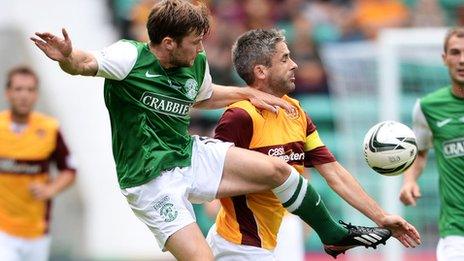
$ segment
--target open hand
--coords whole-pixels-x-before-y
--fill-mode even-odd
[[[55,193],[52,187],[48,184],[37,183],[33,183],[30,187],[30,191],[35,199],[42,200],[47,200],[53,197]]]
[[[418,232],[415,227],[410,224],[405,220],[401,217],[396,215],[387,215],[382,221],[380,225],[385,228],[389,229],[392,233],[392,236],[399,240],[405,247],[415,247],[421,244],[420,234]]]
[[[295,114],[296,109],[294,107],[284,100],[278,97],[258,90],[248,87],[250,92],[252,95],[249,99],[249,100],[256,108],[261,109],[267,110],[272,112],[277,113],[279,107],[284,109],[287,113],[291,115]]]
[[[64,27],[62,30],[63,38],[57,36],[47,32],[41,33],[36,32],[35,35],[39,38],[33,37],[30,38],[38,48],[44,52],[46,56],[53,60],[60,62],[64,61],[71,55],[72,51],[72,44],[70,39]]]

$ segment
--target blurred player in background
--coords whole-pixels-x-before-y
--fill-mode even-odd
[[[400,200],[406,205],[415,205],[421,194],[417,181],[426,165],[428,150],[432,148],[434,149],[437,162],[439,178],[440,204],[441,208],[439,220],[439,226],[440,240],[437,247],[437,257],[439,261],[459,261],[464,260],[464,27],[450,29],[445,38],[443,60],[448,69],[451,80],[451,85],[440,89],[418,100],[415,105],[413,113],[413,129],[417,138],[417,143],[419,151],[418,156],[414,163],[404,174],[404,183],[400,193]]]
[[[291,58],[283,33],[274,29],[268,30],[257,29],[249,31],[239,37],[233,47],[232,53],[234,65],[241,78],[251,87],[284,99],[297,108],[295,113],[289,114],[282,111],[276,115],[259,109],[246,100],[231,104],[222,116],[215,131],[215,138],[234,143],[238,147],[249,149],[282,159],[292,166],[302,175],[305,167],[315,167],[326,180],[330,187],[349,203],[380,226],[392,229],[393,233],[406,247],[415,246],[414,240],[405,239],[404,231],[396,229],[396,225],[382,221],[389,215],[367,194],[349,172],[340,165],[319,137],[315,124],[300,106],[298,101],[286,96],[295,89],[295,72],[297,65]],[[286,211],[273,192],[270,191],[220,199],[222,207],[208,236],[208,241],[217,260],[274,260],[273,250],[276,246],[277,233]],[[353,226],[340,221],[341,226],[334,221],[320,196],[307,181],[300,176],[300,188],[305,191],[305,208],[310,209],[311,215],[299,215],[316,231],[324,245],[324,250],[334,257],[350,248],[361,245],[374,248],[385,241],[383,229]],[[394,216],[395,222],[408,224],[402,217]],[[285,205],[292,213],[299,213]],[[365,244],[358,244],[360,239]],[[289,201],[297,201],[296,197]],[[339,242],[334,247],[333,242]]]
[[[0,261],[48,261],[50,240],[48,233],[50,218],[51,199],[60,192],[72,185],[75,179],[75,170],[71,162],[69,151],[60,132],[57,120],[49,116],[33,111],[38,97],[38,89],[39,81],[36,73],[26,66],[13,68],[8,74],[5,93],[10,109],[0,113]],[[55,163],[60,174],[53,178],[49,176],[49,166],[51,162]]]
[[[66,31],[62,31],[64,39],[49,33],[38,33],[30,39],[51,59],[57,61],[64,71],[73,75],[100,76],[105,78],[104,95],[111,122],[113,151],[120,188],[136,216],[150,228],[161,248],[169,251],[179,260],[213,260],[213,255],[196,223],[191,203],[199,203],[219,198],[239,195],[272,189],[279,199],[305,218],[314,216],[304,199],[306,188],[302,190],[298,172],[282,160],[232,146],[233,144],[209,138],[188,135],[188,128],[190,121],[189,111],[191,107],[206,109],[221,108],[241,100],[248,100],[259,109],[266,109],[276,113],[284,107],[289,114],[295,110],[285,101],[272,95],[250,88],[227,87],[213,84],[202,42],[210,27],[208,9],[201,3],[194,5],[188,1],[176,0],[166,0],[155,4],[150,13],[147,24],[150,43],[122,40],[98,52],[92,53],[73,49]],[[398,217],[377,213],[381,224],[404,236],[406,240],[419,242],[419,235],[411,225]],[[336,235],[333,242],[338,244]],[[389,234],[381,238],[383,242]]]

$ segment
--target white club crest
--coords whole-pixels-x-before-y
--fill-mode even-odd
[[[186,91],[186,96],[191,99],[194,99],[196,97],[197,93],[197,82],[193,79],[188,79],[185,84],[184,87]]]

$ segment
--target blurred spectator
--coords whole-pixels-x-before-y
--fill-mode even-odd
[[[217,1],[212,1],[215,3],[212,3],[211,9],[214,14],[213,16],[218,19],[222,21],[226,22],[233,26],[242,22],[244,18],[244,13],[240,1],[234,0],[221,0]]]
[[[457,21],[456,25],[459,26],[464,26],[464,4],[462,4],[462,5],[458,7],[457,12]]]
[[[211,32],[208,36],[205,42],[205,48],[207,51],[208,59],[210,67],[210,71],[215,80],[219,84],[230,85],[239,83],[235,78],[234,80],[231,58],[231,48],[233,40],[243,31],[243,27],[239,24],[235,26],[227,21],[213,17],[212,21]]]
[[[211,74],[217,83],[227,85],[244,85],[243,81],[239,78],[233,68],[231,60],[231,47],[234,39],[247,30],[255,28],[266,28],[277,27],[285,29],[290,48],[295,59],[300,62],[302,70],[296,74],[297,88],[296,93],[316,92],[323,93],[327,92],[327,83],[324,70],[319,60],[313,36],[314,32],[312,21],[317,24],[319,41],[336,41],[339,35],[338,30],[340,23],[342,10],[347,10],[345,0],[318,0],[313,3],[305,0],[290,0],[286,1],[266,0],[223,0],[208,2],[212,11],[211,31],[204,43],[207,51]],[[145,28],[146,20],[152,6],[157,0],[140,0],[133,8],[131,12],[131,21],[129,37],[141,41],[148,41]],[[339,8],[341,4],[344,8]]]
[[[243,0],[243,5],[245,16],[244,23],[246,27],[245,30],[261,28],[270,28],[274,26],[274,22],[272,18],[272,7],[274,6],[272,0]]]
[[[50,216],[51,199],[71,185],[75,178],[75,171],[72,165],[69,152],[60,133],[58,122],[52,117],[33,111],[34,106],[38,97],[38,77],[29,67],[18,67],[11,70],[7,75],[6,94],[10,109],[0,113],[0,195],[0,257],[1,261],[43,261],[48,260],[50,240],[48,233]],[[49,174],[49,166],[51,162],[55,162],[60,174],[53,180]]]
[[[445,25],[445,21],[443,11],[440,6],[437,0],[417,0],[411,8],[411,25],[415,27],[439,27]]]
[[[325,71],[319,59],[312,57],[310,58],[304,58],[300,60],[297,60],[299,67],[295,75],[296,80],[295,83],[296,87],[293,93],[294,95],[298,95],[312,93],[328,93],[328,87],[326,75]]]
[[[312,38],[312,26],[310,22],[301,15],[298,15],[292,19],[292,33],[293,37],[289,39],[289,47],[299,66],[298,70],[296,70],[295,75],[296,80],[295,82],[296,88],[293,94],[314,93],[324,93],[328,91],[327,80],[325,76],[325,72],[319,59],[316,46]]]
[[[305,9],[302,10],[303,14],[307,20],[311,22],[313,29],[312,35],[316,43],[320,43],[331,42],[340,40],[343,35],[343,31],[345,30],[346,18],[350,12],[350,1],[336,0],[316,0],[312,1],[309,1]]]
[[[134,5],[130,13],[130,30],[129,37],[136,40],[140,41],[149,42],[146,26],[147,19],[152,8],[155,3],[155,0],[141,0],[136,4]]]
[[[363,38],[368,39],[375,39],[380,29],[392,27],[402,27],[407,25],[409,21],[409,15],[407,7],[404,3],[399,0],[354,0],[353,12],[349,19],[348,27],[352,28],[354,34],[360,33]]]
[[[108,5],[112,13],[113,23],[119,31],[121,38],[130,39],[131,37],[130,26],[131,28],[131,19],[130,17],[132,8],[136,4],[137,0],[107,0]]]
[[[443,9],[445,13],[446,23],[447,26],[452,26],[463,25],[463,21],[464,19],[463,15],[464,1],[462,0],[439,0],[440,4]]]

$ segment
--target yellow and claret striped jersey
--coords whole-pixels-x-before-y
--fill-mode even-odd
[[[29,190],[32,183],[49,183],[49,165],[53,160],[59,170],[74,170],[69,164],[69,152],[61,136],[58,123],[55,119],[36,112],[31,113],[27,124],[21,132],[14,132],[10,111],[2,111],[0,115],[0,230],[8,234],[25,238],[34,238],[46,234],[48,230],[50,207],[50,201],[43,201],[35,199]]]
[[[222,116],[215,131],[215,138],[234,143],[238,147],[246,148],[272,156],[281,158],[298,170],[300,174],[305,170],[303,168],[335,161],[334,157],[322,142],[318,135],[316,127],[300,106],[298,101],[287,96],[282,97],[297,108],[296,113],[290,115],[280,108],[278,114],[266,111],[259,111],[248,101],[240,101],[229,106]],[[257,193],[221,199],[221,208],[216,219],[217,233],[232,243],[260,247],[271,250],[275,248],[277,234],[283,217],[286,211],[282,206],[280,202],[270,190],[266,192]]]

